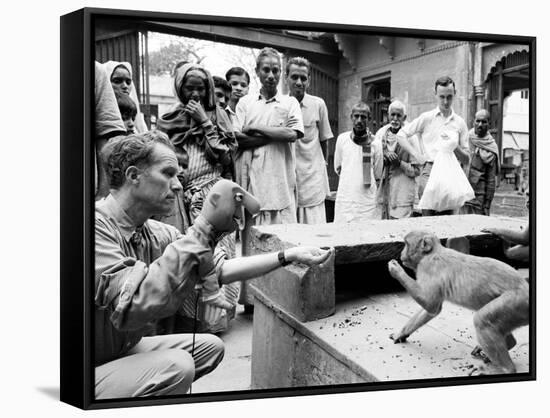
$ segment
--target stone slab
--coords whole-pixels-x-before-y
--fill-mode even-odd
[[[397,381],[468,376],[478,362],[469,355],[476,344],[471,312],[449,303],[445,305],[441,314],[410,337],[408,343],[396,344],[388,337],[393,332],[399,330],[419,307],[406,293],[399,292],[351,299],[338,304],[334,316],[305,323],[299,321],[272,302],[263,294],[258,294],[258,327],[255,313],[254,326],[252,368],[252,388],[266,388],[289,387],[381,381]],[[519,344],[510,352],[519,372],[529,372],[529,327],[522,327],[514,333]]]
[[[309,245],[323,247],[334,247],[336,251],[335,264],[342,264],[373,261],[389,260],[398,256],[402,248],[404,236],[413,229],[422,229],[432,231],[442,240],[453,237],[468,237],[472,253],[481,255],[485,254],[493,256],[501,250],[501,240],[480,230],[487,227],[499,227],[517,230],[527,225],[527,221],[523,219],[503,217],[490,217],[479,215],[452,215],[437,217],[420,217],[395,220],[380,220],[366,221],[359,223],[311,225],[299,224],[275,225],[264,225],[254,226],[251,230],[252,237],[248,254],[268,252],[301,245]]]

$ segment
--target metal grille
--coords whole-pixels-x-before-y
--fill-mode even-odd
[[[310,85],[308,89],[308,93],[322,98],[325,102],[327,106],[329,121],[334,138],[338,136],[338,79],[328,74],[312,64],[310,75]],[[334,139],[328,143],[328,163],[329,161],[328,171],[330,190],[337,190],[338,179],[333,166],[335,143]]]
[[[139,46],[139,32],[134,31],[124,34],[111,37],[111,38],[99,40],[95,42],[95,60],[103,63],[110,60],[117,61],[125,61],[131,64],[133,72],[133,81],[138,97],[140,97],[141,87],[141,72]]]

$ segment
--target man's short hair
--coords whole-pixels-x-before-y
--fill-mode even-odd
[[[232,90],[231,86],[229,84],[224,78],[217,76],[213,76],[214,86],[216,88],[220,88],[224,91],[226,95],[230,95]]]
[[[286,65],[286,76],[290,75],[289,74],[289,70],[291,65],[293,65],[301,67],[307,67],[308,76],[309,75],[311,68],[311,66],[309,62],[306,58],[302,57],[293,57],[288,60],[288,61]]]
[[[446,87],[452,84],[454,90],[456,90],[456,87],[454,81],[448,76],[442,76],[437,79],[435,83],[435,90],[437,90],[437,87],[440,86]]]
[[[260,52],[256,60],[256,68],[258,68],[262,59],[266,58],[267,57],[275,57],[278,61],[280,66],[281,64],[281,59],[278,51],[271,47],[264,47]]]
[[[395,100],[391,102],[388,108],[388,115],[391,114],[392,109],[398,109],[402,110],[404,116],[405,114],[406,116],[406,108],[405,104],[398,100]]]
[[[117,95],[117,102],[123,121],[131,118],[135,118],[137,114],[137,107],[136,105],[129,95],[124,94]]]
[[[357,110],[358,111],[365,111],[370,114],[371,112],[370,108],[365,102],[361,101],[360,101],[354,105],[351,110],[351,114],[352,113]]]
[[[232,67],[227,71],[225,75],[226,81],[230,82],[229,81],[232,75],[240,76],[244,76],[246,79],[248,84],[250,84],[250,77],[248,73],[244,68],[240,67]]]
[[[155,130],[142,133],[116,137],[110,140],[105,146],[102,151],[102,158],[105,163],[107,175],[110,187],[114,189],[119,189],[125,182],[126,170],[131,166],[139,166],[144,167],[150,165],[152,153],[156,144],[162,144],[173,150],[175,150],[167,135],[161,131]]]

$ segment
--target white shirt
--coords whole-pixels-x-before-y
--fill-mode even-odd
[[[437,108],[431,111],[425,112],[415,119],[410,123],[401,129],[409,138],[413,135],[418,135],[420,146],[428,161],[433,162],[436,152],[436,145],[440,138],[442,133],[449,130],[454,131],[458,134],[459,140],[459,146],[465,150],[469,150],[468,130],[467,126],[463,119],[452,110],[448,117],[443,116],[438,106]]]
[[[372,219],[381,219],[381,214],[377,202],[377,188],[375,179],[380,179],[383,167],[383,156],[380,142],[372,141],[371,146],[372,157],[371,172],[371,182],[370,187],[365,187],[363,180],[363,147],[355,143],[351,138],[351,130],[339,135],[337,139],[334,160],[335,171],[341,168],[335,206],[335,223],[354,222]]]
[[[329,184],[326,166],[320,143],[328,139],[333,137],[328,118],[328,111],[325,103],[323,99],[319,97],[305,94],[300,104],[303,118],[304,128],[304,137],[297,140],[295,144],[296,148],[296,166],[297,188],[297,206],[302,207],[311,207],[323,203],[329,191]]]
[[[236,175],[242,186],[259,200],[263,211],[272,210],[281,210],[293,205],[295,201],[294,197],[296,186],[296,164],[294,143],[286,142],[273,142],[267,145],[243,151],[239,165],[239,169],[243,172]],[[235,131],[242,132],[247,126],[254,124],[272,127],[284,127],[293,129],[303,134],[304,130],[302,115],[298,101],[294,97],[286,96],[278,93],[268,101],[258,94],[250,94],[240,99],[236,108],[236,116],[234,126]]]

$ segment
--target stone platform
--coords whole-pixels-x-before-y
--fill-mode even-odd
[[[416,333],[404,344],[393,344],[388,335],[402,327],[419,306],[400,288],[380,291],[380,284],[396,284],[384,267],[387,260],[398,257],[403,247],[403,237],[412,229],[423,229],[435,232],[442,241],[456,237],[468,237],[473,255],[502,257],[502,244],[498,238],[480,231],[487,226],[519,229],[527,224],[525,220],[474,215],[441,216],[389,221],[373,221],[357,224],[335,225],[275,225],[254,227],[247,254],[270,252],[299,245],[310,245],[335,248],[335,256],[323,265],[310,268],[300,265],[291,265],[264,276],[255,283],[257,293],[254,321],[252,356],[252,389],[333,384],[467,376],[474,367],[469,353],[476,344],[471,312],[447,303],[441,315]],[[515,333],[519,343],[512,353],[519,372],[528,372],[528,326]]]

